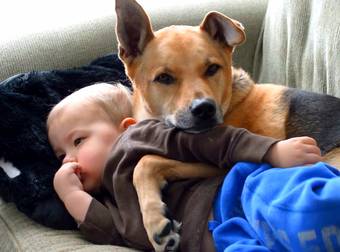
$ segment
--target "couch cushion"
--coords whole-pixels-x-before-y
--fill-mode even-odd
[[[116,246],[102,245],[95,245],[88,242],[83,239],[78,231],[67,231],[51,229],[38,224],[25,216],[17,210],[13,204],[4,203],[0,197],[0,250],[4,252],[25,251],[41,251],[39,252],[48,251],[82,251],[80,252],[101,251],[120,252],[137,251],[130,249]]]
[[[300,0],[302,1],[284,0],[270,0],[268,6],[262,32],[262,43],[258,44],[254,66],[255,78],[260,82],[269,82],[282,84],[307,90],[335,95],[340,97],[340,90],[338,86],[340,82],[340,16],[338,12],[340,8],[340,1],[336,0],[320,1]]]

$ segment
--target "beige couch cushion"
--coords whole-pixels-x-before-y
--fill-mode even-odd
[[[95,245],[88,242],[83,239],[78,231],[54,230],[40,225],[32,221],[17,210],[14,205],[5,203],[0,198],[0,252],[12,252],[21,251],[28,252],[32,251],[36,252],[67,251],[92,252],[96,251],[125,252],[137,251],[135,250],[115,246],[103,245]]]

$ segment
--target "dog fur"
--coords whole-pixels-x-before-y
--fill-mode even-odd
[[[116,32],[119,43],[119,55],[125,66],[126,72],[133,84],[134,115],[139,120],[150,118],[164,119],[169,124],[190,131],[198,132],[221,123],[245,128],[255,133],[282,139],[297,136],[307,135],[316,139],[324,155],[324,161],[340,168],[340,152],[338,147],[340,143],[340,126],[332,120],[340,116],[340,99],[331,96],[322,95],[271,84],[255,84],[244,70],[232,68],[232,55],[234,48],[242,43],[245,39],[244,27],[237,21],[216,12],[209,12],[198,27],[186,26],[170,26],[153,32],[149,18],[140,5],[134,0],[116,0],[117,26]],[[167,180],[196,177],[215,176],[218,172],[214,168],[204,165],[184,164],[176,161],[154,156],[146,156],[140,161],[135,170],[133,181],[138,195],[144,224],[150,240],[156,251],[165,251],[168,243],[175,240],[174,249],[179,245],[179,225],[168,228],[170,222],[164,215],[164,204],[161,200],[160,190]]]

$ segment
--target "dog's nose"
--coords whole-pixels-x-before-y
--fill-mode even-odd
[[[214,117],[216,113],[216,106],[215,102],[211,99],[194,99],[192,103],[190,109],[191,112],[193,116],[197,118],[202,120],[206,120],[210,119]]]

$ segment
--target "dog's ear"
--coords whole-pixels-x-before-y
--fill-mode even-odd
[[[223,44],[233,48],[234,47],[244,42],[245,38],[244,28],[241,23],[226,16],[218,12],[209,12],[205,17],[200,26],[200,28],[208,33],[213,39],[217,40]]]
[[[117,17],[116,32],[119,44],[119,56],[124,60],[130,60],[136,57],[141,54],[143,50],[146,45],[154,36],[149,18],[141,6],[134,0],[116,0],[116,4],[115,8]]]

